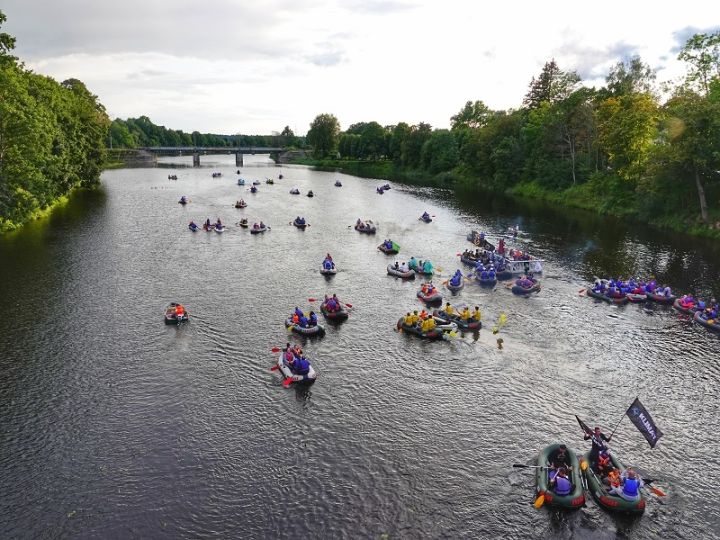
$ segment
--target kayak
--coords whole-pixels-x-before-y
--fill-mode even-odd
[[[464,320],[456,314],[450,315],[441,310],[434,310],[432,314],[437,319],[455,323],[462,331],[473,330],[478,330],[482,328],[482,324],[481,321],[473,319]]]
[[[329,269],[325,268],[323,264],[321,264],[320,269],[320,273],[323,275],[335,275],[337,272],[337,268],[333,267]]]
[[[415,280],[415,273],[411,270],[404,272],[395,268],[392,264],[387,266],[387,274],[404,279],[410,279]]]
[[[297,220],[297,217],[294,221],[293,219],[293,225],[299,229],[301,230],[305,230],[305,228],[309,225],[306,223],[302,223]]]
[[[628,500],[616,494],[610,494],[609,487],[604,484],[599,475],[590,467],[589,452],[579,459],[584,468],[583,473],[587,482],[587,486],[588,490],[598,504],[607,510],[615,512],[626,513],[641,513],[644,511],[646,504],[642,496],[642,490],[636,500]],[[626,468],[611,452],[609,454],[612,465],[622,473]]]
[[[329,311],[326,306],[326,302],[323,302],[320,307],[321,312],[325,317],[327,319],[331,321],[343,321],[347,319],[349,315],[347,310],[341,305],[338,310],[334,311]]]
[[[621,296],[612,298],[602,293],[596,291],[591,288],[587,288],[586,291],[588,296],[605,301],[605,302],[612,303],[617,305],[621,305],[627,303],[628,299],[626,295]]]
[[[258,234],[266,232],[267,228],[267,226],[262,226],[264,227],[260,227],[256,228],[254,227],[250,229],[250,233],[253,234]]]
[[[287,318],[285,322],[285,326],[295,332],[302,335],[311,336],[315,335],[319,336],[323,336],[325,332],[324,328],[318,324],[315,326],[303,327],[298,324],[293,323],[291,318]]]
[[[696,311],[694,317],[694,321],[700,324],[706,328],[711,331],[720,333],[720,322],[716,319],[706,319],[702,316],[703,312],[699,311]]]
[[[293,373],[290,368],[285,362],[284,356],[284,352],[280,354],[277,364],[279,370],[285,379],[291,378],[293,383],[304,384],[312,384],[317,379],[317,374],[311,365],[309,366],[309,370],[307,374],[301,375]]]
[[[534,292],[539,292],[541,288],[540,284],[536,279],[531,279],[532,283],[531,287],[525,287],[520,284],[521,280],[517,280],[511,289],[514,294],[521,295],[526,295],[530,294]]]
[[[392,244],[392,248],[387,248],[384,243],[379,246],[378,245],[378,249],[386,254],[395,254],[399,253],[400,247],[399,245],[394,242]]]
[[[415,325],[411,326],[404,323],[404,317],[401,317],[397,323],[397,329],[409,334],[415,335],[423,339],[434,340],[440,339],[444,339],[444,331],[441,329],[436,327],[436,328],[427,332],[423,332]]]
[[[181,322],[189,320],[189,313],[185,310],[183,314],[179,318],[176,312],[176,307],[181,305],[175,302],[171,302],[165,310],[164,319],[166,324],[180,324]]]
[[[417,297],[421,300],[427,304],[431,304],[442,303],[442,296],[438,290],[434,289],[430,294],[425,294],[421,289],[417,293]]]
[[[567,478],[571,481],[573,488],[569,495],[558,495],[549,488],[549,479],[548,458],[551,453],[559,448],[560,444],[551,444],[542,450],[539,454],[537,464],[540,468],[536,469],[537,491],[537,496],[544,495],[545,504],[555,507],[566,509],[576,509],[581,507],[585,504],[585,499],[581,476],[581,471],[579,461],[575,452],[568,447],[566,452],[570,462],[570,476]]]

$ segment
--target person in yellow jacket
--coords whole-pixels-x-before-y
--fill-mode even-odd
[[[448,301],[444,309],[445,313],[452,316],[455,312],[454,309]]]
[[[472,318],[477,321],[481,321],[481,313],[478,306],[475,306],[475,309],[473,313],[472,314]]]
[[[465,306],[461,314],[461,318],[463,321],[467,321],[470,319],[471,315],[471,314],[468,307],[466,306]]]
[[[416,311],[415,309],[411,315],[411,325],[415,325],[418,321],[419,320],[419,316],[417,310]]]
[[[410,312],[407,312],[406,316],[405,316],[403,321],[405,325],[412,326],[413,324],[413,320],[412,316]]]

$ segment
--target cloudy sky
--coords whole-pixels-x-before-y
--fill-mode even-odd
[[[677,79],[685,69],[676,59],[678,49],[692,33],[720,29],[720,4],[715,0],[636,2],[632,0],[585,2],[575,0],[482,2],[478,0],[151,0],[6,0],[0,8],[8,18],[3,30],[18,38],[15,52],[32,70],[62,80],[71,77],[81,79],[106,107],[112,119],[148,115],[155,123],[179,130],[221,133],[271,133],[288,125],[298,134],[304,134],[317,113],[335,113],[344,129],[354,122],[375,120],[383,124],[428,122],[434,127],[449,127],[449,119],[469,100],[482,100],[493,109],[518,108],[532,76],[537,75],[546,61],[554,57],[563,70],[577,70],[587,85],[602,85],[610,66],[635,54],[658,70],[658,81]]]

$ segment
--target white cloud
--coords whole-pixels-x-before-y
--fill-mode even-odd
[[[121,3],[92,2],[88,0],[24,0],[3,8],[9,18],[3,30],[17,37],[16,54],[35,70],[61,80],[76,76],[98,95],[112,117],[149,116],[154,122],[185,131],[265,133],[288,126],[302,134],[317,113],[335,113],[344,128],[355,122],[375,120],[383,124],[428,122],[436,127],[448,127],[449,119],[468,100],[481,99],[496,110],[519,107],[530,80],[552,56],[564,70],[578,70],[592,84],[601,84],[610,66],[634,53],[659,70],[662,79],[676,78],[683,70],[676,60],[678,41],[692,29],[704,27],[714,1],[688,0],[681,10],[662,2],[649,6],[616,0],[593,6],[565,0],[549,3],[509,2],[489,5],[479,2],[416,0],[265,0],[255,3],[238,0],[207,0],[201,4],[188,0],[125,0]]]

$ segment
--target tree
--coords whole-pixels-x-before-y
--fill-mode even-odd
[[[686,78],[687,84],[691,87],[698,88],[704,93],[708,93],[712,79],[720,78],[720,29],[712,34],[695,34],[688,40],[678,56],[678,59],[686,61],[690,64],[690,69]]]
[[[641,61],[640,57],[636,55],[626,62],[620,61],[612,68],[606,79],[608,91],[611,96],[616,96],[634,93],[652,93],[653,89],[653,85],[656,78],[656,73],[649,65],[645,64]]]
[[[321,159],[330,156],[334,156],[337,150],[339,140],[340,126],[336,117],[331,114],[321,114],[316,116],[312,123],[306,137],[307,142],[312,146],[314,156]]]
[[[546,62],[538,78],[539,79],[532,78],[528,92],[525,97],[523,102],[523,106],[528,109],[535,109],[539,107],[541,103],[546,102],[553,103],[565,99],[570,93],[576,89],[581,80],[575,71],[567,72],[563,72],[557,65],[554,59],[550,61]]]
[[[432,132],[430,136],[423,144],[421,154],[423,167],[431,173],[435,174],[449,170],[456,166],[458,161],[458,147],[455,137],[451,131],[447,130],[437,130]]]
[[[412,126],[403,141],[401,153],[401,163],[406,166],[413,167],[417,167],[421,166],[421,154],[424,143],[430,138],[432,131],[432,127],[428,124],[421,122],[420,124]]]
[[[481,101],[467,101],[465,105],[458,114],[451,117],[451,129],[454,131],[464,128],[477,129],[485,126],[494,113]]]
[[[391,129],[391,137],[388,146],[388,151],[389,155],[396,163],[400,163],[402,159],[402,149],[406,139],[411,130],[410,126],[405,122],[401,122]]]
[[[2,32],[0,35],[0,57],[5,58],[12,63],[16,58],[9,55],[8,56],[8,52],[14,49],[16,41],[14,37],[6,33]],[[5,23],[7,19],[4,13],[0,9],[0,27]]]

